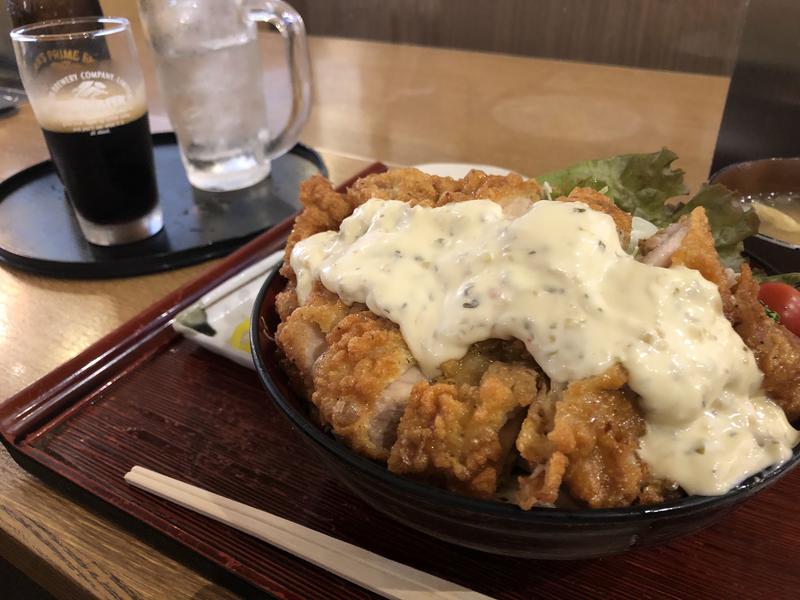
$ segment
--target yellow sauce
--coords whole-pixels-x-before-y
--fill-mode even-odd
[[[373,312],[397,323],[411,352],[427,377],[435,377],[442,362],[462,357],[472,343],[491,338],[519,338],[552,381],[568,382],[598,374],[619,362],[628,370],[630,387],[639,395],[648,430],[641,442],[640,453],[655,475],[675,480],[690,494],[720,495],[740,481],[770,465],[787,460],[798,437],[779,408],[763,395],[760,374],[753,356],[722,313],[719,291],[696,271],[682,267],[662,268],[641,264],[622,249],[612,218],[581,203],[539,201],[519,218],[508,218],[497,204],[487,200],[466,201],[437,208],[412,207],[402,202],[370,199],[341,224],[340,232],[323,232],[296,244],[291,259],[302,303],[316,279],[348,303],[363,302]]]
[[[752,205],[760,219],[759,233],[769,236],[777,240],[800,246],[800,196],[796,193],[771,193],[747,196],[744,201]]]

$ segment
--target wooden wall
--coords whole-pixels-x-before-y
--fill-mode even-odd
[[[652,68],[729,75],[732,69],[748,0],[288,0],[302,14],[311,33],[376,40],[498,52]]]
[[[309,31],[316,34],[496,52],[661,69],[730,75],[734,63],[748,0],[288,0],[304,17]],[[107,14],[136,14],[136,0],[100,0]]]

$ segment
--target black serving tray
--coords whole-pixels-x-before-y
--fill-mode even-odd
[[[92,246],[83,238],[52,162],[46,161],[25,169],[0,183],[0,262],[12,267],[46,276],[72,278],[108,278],[141,275],[190,265],[227,254],[258,234],[295,213],[300,207],[298,198],[300,182],[316,174],[327,176],[327,170],[320,156],[312,149],[298,143],[288,154],[272,161],[272,174],[264,181],[247,189],[221,193],[204,192],[190,186],[181,161],[175,136],[171,132],[153,135],[156,169],[161,206],[164,213],[164,228],[158,235],[143,241],[112,247]]]

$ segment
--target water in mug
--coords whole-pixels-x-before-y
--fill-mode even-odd
[[[189,3],[184,14],[174,13],[179,4],[160,19],[155,15],[161,35],[154,37],[154,46],[159,55],[158,75],[169,113],[182,148],[182,156],[189,180],[198,188],[213,190],[229,190],[243,188],[258,182],[269,174],[270,164],[263,153],[269,136],[263,78],[255,25],[226,17],[208,20],[204,14],[191,11],[193,3]]]

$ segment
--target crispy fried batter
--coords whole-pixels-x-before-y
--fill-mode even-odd
[[[717,285],[723,302],[723,309],[726,315],[731,315],[733,304],[729,281],[720,262],[704,207],[697,207],[688,215],[682,217],[679,223],[689,227],[678,248],[671,256],[671,265],[682,265],[700,272],[705,279]]]
[[[318,409],[322,421],[331,426],[335,434],[356,451],[374,459],[385,460],[395,439],[397,425],[406,405],[411,388],[422,376],[396,325],[367,311],[363,311],[344,317],[327,336],[328,349],[321,355],[314,368],[312,401]]]
[[[481,171],[471,170],[459,183],[461,184],[456,190],[444,192],[436,202],[436,206],[442,206],[450,203],[466,201],[476,199],[489,199],[501,205],[505,213],[511,216],[519,216],[525,213],[532,203],[539,200],[541,188],[535,180],[531,179],[526,180],[516,174],[511,174],[507,176],[497,176],[487,175]]]
[[[567,197],[561,196],[556,200],[570,202],[579,201],[584,203],[594,210],[608,214],[614,220],[623,248],[627,247],[629,243],[632,225],[632,216],[618,207],[610,198],[592,188],[584,187],[575,187]]]
[[[286,321],[294,310],[299,307],[299,300],[296,291],[296,282],[292,281],[289,281],[284,289],[275,296],[275,306],[279,317],[282,322]]]
[[[647,464],[642,464],[643,476],[640,494],[638,500],[639,504],[644,505],[660,503],[670,500],[674,500],[681,497],[682,493],[677,483],[668,480],[655,478],[650,472]]]
[[[511,194],[525,195],[531,198],[535,198],[539,196],[541,188],[535,179],[525,179],[518,174],[512,173],[503,176],[497,175],[488,175],[482,171],[473,169],[461,181],[460,192],[471,198],[499,199],[504,198]],[[439,205],[448,203],[445,198],[440,198]]]
[[[536,505],[552,505],[556,502],[568,462],[567,458],[563,453],[556,451],[553,443],[548,437],[548,433],[553,430],[557,399],[560,400],[564,387],[558,384],[548,389],[545,385],[541,385],[536,396],[529,408],[516,441],[516,447],[523,459],[528,462],[532,471],[530,475],[518,477],[519,489],[516,502],[526,511]]]
[[[764,374],[763,386],[768,396],[783,408],[790,422],[800,417],[800,339],[786,328],[768,317],[763,306],[758,300],[759,284],[753,279],[751,270],[747,264],[742,264],[740,279],[735,290],[734,324],[737,332],[754,354],[759,368]]]
[[[287,240],[283,264],[279,272],[291,282],[295,282],[295,275],[289,264],[289,260],[293,247],[297,242],[317,233],[328,230],[338,229],[343,219],[351,214],[356,205],[350,203],[347,196],[335,192],[330,182],[321,176],[317,175],[301,183],[300,188],[300,201],[304,208],[296,219],[292,230]]]
[[[554,427],[548,436],[558,450],[568,457],[569,461],[565,475],[565,481],[573,497],[585,501],[593,508],[628,506],[639,496],[643,480],[642,464],[636,453],[640,437],[645,433],[645,422],[633,405],[634,394],[623,387],[628,379],[622,366],[616,365],[601,375],[578,381],[569,385],[557,407]]]
[[[641,259],[645,264],[664,267],[672,265],[682,265],[700,272],[705,279],[717,285],[721,295],[724,313],[730,320],[733,309],[733,301],[729,279],[720,261],[704,208],[698,206],[689,215],[685,215],[677,222],[671,224],[646,240],[640,241]]]
[[[496,491],[499,477],[506,465],[519,427],[521,411],[532,399],[536,390],[537,373],[527,365],[494,363],[487,368],[478,386],[423,382],[415,386],[398,429],[398,438],[392,449],[388,463],[390,471],[403,474],[413,474],[445,485],[450,489],[488,498]]]
[[[471,345],[466,354],[460,359],[447,361],[440,366],[443,381],[447,383],[453,383],[457,385],[466,384],[474,386],[478,386],[482,377],[491,364],[495,362],[514,363],[521,363],[533,368],[537,368],[533,359],[522,341],[514,340],[488,339]]]
[[[553,443],[547,436],[553,429],[557,402],[562,398],[564,385],[555,384],[551,389],[542,384],[536,391],[535,400],[531,402],[516,442],[517,448],[522,458],[526,460],[532,465],[539,465],[545,463],[555,450]]]
[[[450,191],[455,191],[460,188],[460,182],[449,177],[441,177],[427,174],[414,168],[405,168],[401,169],[393,169],[384,173],[369,176],[358,180],[347,191],[347,197],[354,207],[360,205],[373,198],[397,200],[406,202],[412,205],[435,206],[438,198],[444,193]]]
[[[651,479],[636,452],[641,435],[645,433],[645,423],[634,404],[635,395],[624,387],[628,376],[621,366],[617,365],[601,375],[577,381],[568,386],[560,399],[554,399],[552,394],[540,394],[530,408],[517,441],[517,448],[532,467],[532,476],[520,478],[519,505],[526,509],[537,504],[553,504],[557,496],[562,477],[572,496],[594,508],[627,506],[637,500],[642,503],[661,502],[667,490],[675,487],[667,482]]]
[[[489,199],[498,203],[510,214],[518,215],[523,213],[531,204],[540,198],[540,188],[536,180],[525,180],[520,175],[497,176],[487,175],[481,171],[472,170],[463,179],[457,180],[447,177],[440,177],[426,174],[416,169],[395,169],[382,174],[369,176],[356,182],[348,191],[348,198],[355,206],[374,198],[401,200],[412,205],[420,205],[429,207],[442,206],[450,203],[476,199]]]
[[[318,282],[314,286],[306,304],[296,309],[277,326],[276,342],[295,369],[304,383],[303,387],[310,393],[314,363],[327,347],[325,337],[341,319],[350,313],[364,309],[363,305],[346,306],[337,295],[329,291]]]
[[[518,489],[516,503],[524,510],[529,510],[535,506],[554,506],[559,496],[560,489],[569,461],[563,453],[557,451],[552,453],[543,466],[538,466],[531,475],[518,477]]]

